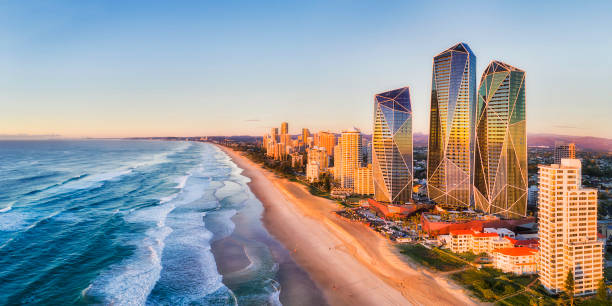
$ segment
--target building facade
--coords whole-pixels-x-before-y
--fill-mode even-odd
[[[411,200],[413,173],[413,150],[412,127],[412,112],[409,87],[404,87],[375,95],[374,102],[374,123],[372,141],[372,162],[375,199],[380,202],[399,204],[404,204]]]
[[[317,135],[315,139],[315,144],[316,146],[325,147],[328,155],[332,157],[334,147],[336,146],[336,138],[334,134],[333,133],[321,131]]]
[[[282,122],[281,125],[280,134],[282,135],[289,134],[288,129],[288,123],[286,122]]]
[[[364,195],[374,195],[374,187],[373,178],[372,165],[370,164],[365,167],[361,167],[357,168],[355,172],[354,193]]]
[[[351,131],[343,131],[339,143],[341,149],[340,181],[341,188],[354,188],[354,184],[356,171],[357,168],[361,167],[362,154],[361,156],[362,134],[358,131],[355,130]]]
[[[597,240],[597,189],[581,188],[581,162],[576,159],[562,159],[561,164],[539,165],[539,233],[540,243],[539,270],[539,279],[543,286],[552,293],[558,293],[564,291],[564,284],[569,272],[573,274],[575,283],[575,295],[583,295],[595,293],[597,289],[597,284],[603,277],[603,242]]]
[[[520,218],[526,216],[528,192],[527,167],[527,144],[525,112],[525,72],[519,69],[498,61],[492,61],[484,71],[478,91],[476,117],[474,176],[474,200],[475,208],[486,213],[497,214],[506,218]]]
[[[323,147],[314,146],[309,149],[308,150],[307,155],[308,163],[312,161],[316,161],[318,164],[321,170],[323,170],[327,169],[329,165],[328,160],[329,162],[329,157],[324,147]]]
[[[554,157],[554,162],[555,164],[559,164],[561,163],[561,159],[567,158],[568,159],[575,159],[576,157],[576,150],[575,145],[574,143],[570,143],[556,142],[555,144]]]
[[[466,43],[459,43],[435,56],[433,62],[433,67],[428,154],[427,179],[428,194],[431,199],[443,207],[450,208],[468,208],[471,204],[472,180],[471,175],[473,146],[474,115],[476,99],[476,57]]]
[[[530,248],[522,247],[512,247],[510,248],[505,248],[497,249],[492,252],[493,262],[494,267],[501,270],[505,273],[512,273],[520,275],[523,274],[533,274],[537,273],[537,257],[538,251]]]
[[[306,167],[306,174],[307,178],[311,183],[318,180],[320,175],[320,166],[317,161],[313,160],[309,160]]]

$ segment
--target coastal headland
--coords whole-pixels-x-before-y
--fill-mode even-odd
[[[306,271],[323,293],[331,305],[474,305],[478,303],[467,295],[463,289],[441,276],[412,264],[398,253],[392,242],[360,223],[348,221],[333,213],[340,208],[334,201],[311,195],[305,186],[282,178],[254,163],[239,153],[225,147],[219,146],[243,170],[242,175],[252,179],[248,186],[265,207],[262,218],[266,229],[288,249],[296,263]]]

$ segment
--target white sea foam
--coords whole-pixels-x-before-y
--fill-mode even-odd
[[[29,213],[14,211],[8,211],[0,215],[0,231],[17,231],[26,228],[28,225],[28,220],[33,216]]]
[[[132,169],[123,169],[121,170],[101,173],[83,177],[83,178],[71,181],[65,184],[61,185],[57,187],[56,192],[60,193],[84,189],[99,187],[106,181],[113,181],[118,179],[121,177],[132,173]]]
[[[134,255],[113,266],[108,270],[104,272],[93,282],[88,294],[103,297],[105,304],[128,305],[144,305],[149,294],[151,292],[159,278],[162,269],[161,260],[161,255],[164,248],[164,240],[173,230],[169,227],[163,225],[147,230],[145,239],[133,242],[137,247]]]
[[[9,204],[3,208],[1,210],[0,208],[0,213],[5,213],[11,210],[15,202],[13,201],[14,202],[9,202]]]

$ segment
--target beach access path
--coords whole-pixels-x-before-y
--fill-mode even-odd
[[[393,243],[365,225],[357,222],[350,222],[333,213],[340,208],[334,201],[312,195],[305,186],[277,176],[229,148],[220,146],[243,171],[241,174],[250,178],[249,187],[264,206],[263,221],[266,229],[291,252],[291,257],[304,269],[323,292],[330,305],[475,305],[479,303],[468,296],[465,290],[444,277],[412,264],[398,252]]]

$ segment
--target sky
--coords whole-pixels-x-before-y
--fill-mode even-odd
[[[410,86],[413,108],[413,130],[419,133],[427,133],[428,127],[433,56],[459,42],[467,42],[477,57],[477,82],[490,60],[500,60],[526,71],[527,133],[549,133],[584,136],[612,137],[612,1],[396,1],[48,1],[15,1],[0,1],[0,135],[60,135],[64,137],[193,136],[200,135],[261,135],[284,120],[289,122],[290,133],[298,133],[302,129],[339,131],[356,127],[367,133],[372,131],[373,97],[377,93],[405,86]]]

